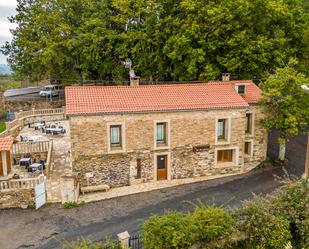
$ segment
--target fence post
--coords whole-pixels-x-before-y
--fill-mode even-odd
[[[129,231],[127,231],[117,234],[118,239],[124,249],[129,249],[129,240],[130,236],[128,232]]]

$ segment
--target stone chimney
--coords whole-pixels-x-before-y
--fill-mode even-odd
[[[140,82],[140,77],[134,76],[136,77],[130,77],[130,86],[139,86]]]
[[[232,74],[228,73],[222,73],[222,81],[227,82],[225,81],[230,81],[230,75]]]

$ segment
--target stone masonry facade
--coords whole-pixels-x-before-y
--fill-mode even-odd
[[[12,190],[4,190],[0,192],[0,209],[5,208],[19,208],[23,205],[28,206],[34,206],[35,202],[34,201],[35,198],[34,189],[14,189]]]
[[[156,155],[167,155],[168,159],[167,168],[169,180],[178,179],[246,172],[254,168],[266,159],[267,141],[267,133],[260,123],[263,116],[261,109],[257,106],[252,105],[248,108],[212,110],[199,111],[195,110],[184,112],[156,112],[150,113],[120,114],[89,116],[70,116],[70,123],[72,150],[72,159],[73,171],[77,173],[80,186],[107,184],[111,187],[129,185],[131,180],[135,178],[137,173],[137,159],[141,165],[141,178],[145,181],[156,181]],[[125,144],[122,152],[110,153],[108,149],[109,143],[108,124],[121,123],[124,127],[124,135]],[[156,121],[168,121],[168,127],[169,144],[167,148],[156,148],[154,132]],[[220,144],[216,143],[216,123],[218,118],[229,118],[231,124],[230,129],[230,138],[228,143]],[[222,149],[234,149],[235,164],[217,164],[217,152]],[[253,114],[253,132],[249,135],[245,133],[246,115],[248,111]],[[252,144],[251,155],[245,155],[244,150],[245,140]],[[204,150],[194,150],[201,145]]]

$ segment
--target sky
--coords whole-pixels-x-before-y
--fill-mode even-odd
[[[0,46],[4,45],[6,41],[11,41],[12,37],[11,32],[10,34],[10,29],[14,29],[15,25],[10,23],[7,18],[15,14],[15,9],[17,5],[17,1],[15,0],[0,0]],[[0,55],[0,64],[6,64],[6,58],[1,52]]]

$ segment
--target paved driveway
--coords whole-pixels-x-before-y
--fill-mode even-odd
[[[283,176],[284,172],[281,167],[273,167],[265,169],[261,169],[250,172],[243,175],[230,177],[160,190],[92,203],[70,210],[60,209],[55,206],[46,207],[37,211],[31,210],[4,210],[0,211],[0,248],[61,248],[61,241],[68,240],[74,240],[78,237],[83,236],[98,241],[109,235],[114,235],[120,232],[127,230],[131,233],[136,233],[139,229],[140,224],[152,213],[161,214],[168,210],[175,210],[186,212],[194,208],[187,201],[195,202],[198,198],[207,203],[215,203],[219,205],[226,204],[233,206],[240,206],[242,201],[252,197],[252,193],[261,194],[265,194],[271,192],[281,184],[274,178],[274,175]],[[294,159],[286,170],[294,173],[298,176],[304,171],[304,162],[301,154],[304,147],[305,136],[299,138],[295,143],[301,144],[300,146],[296,145],[289,147],[288,156]]]

